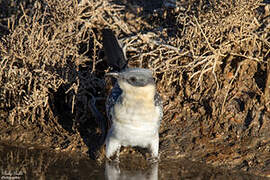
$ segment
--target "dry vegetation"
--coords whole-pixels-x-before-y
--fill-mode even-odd
[[[104,102],[106,95],[104,73],[108,68],[103,60],[104,56],[101,43],[101,28],[112,28],[122,41],[126,50],[130,66],[147,67],[154,71],[159,90],[163,97],[165,115],[161,129],[161,156],[174,158],[182,156],[216,165],[245,170],[256,173],[270,174],[269,138],[270,116],[269,62],[270,46],[270,20],[269,6],[266,2],[255,0],[218,1],[214,0],[206,1],[176,1],[176,7],[172,9],[157,1],[112,1],[84,0],[79,3],[75,0],[71,1],[62,0],[20,1],[11,0],[1,9],[0,30],[1,34],[0,49],[0,114],[2,127],[0,139],[28,143],[38,143],[58,149],[86,152],[85,143],[92,152],[101,144],[100,140],[106,128],[102,115],[104,111]],[[0,1],[1,5],[7,1]]]

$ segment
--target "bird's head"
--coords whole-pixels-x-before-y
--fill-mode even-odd
[[[155,83],[153,78],[152,71],[148,69],[140,68],[129,68],[119,72],[115,72],[107,73],[106,76],[111,76],[117,79],[120,84],[122,80],[123,81],[131,85],[132,86],[139,87],[143,87],[149,85],[154,85]]]
[[[140,93],[144,93],[146,90],[147,92],[146,93],[150,93],[151,91],[151,94],[155,93],[155,82],[151,70],[142,68],[129,68],[119,72],[114,72],[105,74],[108,76],[111,76],[117,79],[119,85],[122,90],[128,92]]]

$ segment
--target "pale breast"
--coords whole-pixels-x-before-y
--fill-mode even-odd
[[[114,109],[115,113],[115,121],[117,121],[121,123],[127,123],[132,124],[137,126],[141,126],[146,123],[154,123],[156,124],[159,120],[160,113],[159,111],[156,107],[153,102],[128,100],[124,101],[120,104],[116,104]]]

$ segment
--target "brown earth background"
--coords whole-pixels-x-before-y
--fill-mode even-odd
[[[223,1],[213,0],[165,1],[151,0],[147,1],[95,0],[70,1],[62,0],[0,0],[0,141],[10,144],[28,147],[43,147],[62,152],[78,153],[89,156],[102,162],[104,159],[103,142],[107,127],[104,104],[108,91],[104,75],[109,69],[104,60],[101,32],[103,28],[111,28],[123,43],[130,66],[148,68],[153,70],[158,90],[163,97],[164,115],[160,131],[160,149],[161,159],[172,159],[185,158],[206,163],[212,166],[235,170],[240,170],[262,176],[270,176],[270,25],[270,2],[266,0],[227,0]],[[123,158],[128,154],[133,154],[143,158],[142,153],[126,147],[121,153]]]

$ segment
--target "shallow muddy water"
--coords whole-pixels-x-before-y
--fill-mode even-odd
[[[47,150],[39,149],[30,149],[7,146],[0,143],[0,175],[1,179],[61,179],[106,179],[110,180],[125,179],[142,180],[147,179],[151,180],[164,179],[261,179],[261,178],[243,173],[244,172],[235,172],[213,168],[203,164],[197,163],[182,159],[180,160],[160,160],[160,162],[151,164],[145,161],[140,162],[132,157],[128,157],[133,159],[124,158],[119,164],[106,162],[99,165],[94,161],[87,158],[76,156],[78,155],[71,155],[67,153],[55,153]]]

